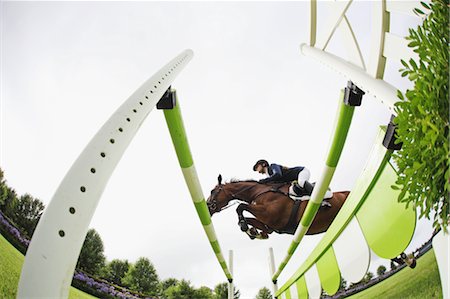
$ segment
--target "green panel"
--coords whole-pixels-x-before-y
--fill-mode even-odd
[[[306,260],[285,284],[281,287],[277,293],[280,293],[291,285],[309,269],[331,245],[335,241],[351,220],[368,195],[378,179],[390,158],[391,152],[386,149],[382,144],[386,129],[383,125],[380,129],[368,158],[364,169],[357,181],[346,201],[333,222],[319,243]]]
[[[349,129],[351,124],[354,111],[354,107],[345,105],[343,100],[344,98],[344,91],[341,89],[340,104],[338,118],[337,123],[335,126],[335,131],[333,137],[332,143],[329,151],[327,160],[326,161],[326,165],[332,167],[336,167],[343,149]]]
[[[199,217],[201,221],[202,225],[208,225],[211,223],[211,219],[207,205],[205,201],[204,200],[200,202],[194,202],[195,207],[197,211]]]
[[[177,100],[177,105],[172,109],[168,109],[164,110],[164,114],[174,146],[176,151],[180,166],[183,168],[187,168],[193,165],[193,161],[190,150],[184,126],[178,99]]]
[[[394,190],[390,187],[396,182],[397,174],[390,164],[387,164],[377,183],[363,205],[356,214],[357,218],[368,244],[375,254],[383,258],[389,259],[397,256],[404,251],[411,241],[414,232],[416,221],[416,212],[411,206],[407,209],[405,203],[399,203],[397,199],[400,192],[399,190]]]
[[[339,269],[333,248],[329,246],[329,248],[317,262],[316,265],[320,279],[322,287],[329,295],[333,295],[338,291],[340,284],[340,278],[341,278]]]
[[[308,299],[308,294],[306,282],[305,277],[304,275],[297,280],[296,284],[298,296],[299,299]]]
[[[290,289],[287,289],[284,294],[286,299],[292,299],[290,291]]]

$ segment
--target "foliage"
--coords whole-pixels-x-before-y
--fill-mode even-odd
[[[130,267],[130,266],[127,260],[113,259],[111,262],[107,263],[107,265],[103,268],[102,273],[102,277],[113,283],[117,285],[122,285],[122,279],[124,278]]]
[[[105,266],[105,262],[104,247],[103,242],[98,232],[94,229],[90,229],[87,234],[80,253],[77,264],[77,268],[82,270],[90,274],[99,275],[101,270]]]
[[[3,215],[14,228],[18,232],[12,232],[14,235],[12,239],[11,236],[6,236],[10,242],[23,253],[25,252],[23,246],[18,245],[14,240],[17,234],[20,234],[24,239],[30,239],[42,214],[44,207],[43,203],[38,199],[33,198],[30,194],[25,194],[19,198],[15,190],[9,187],[4,177],[4,173],[0,167],[0,210],[2,211]],[[8,233],[3,226],[2,232]]]
[[[31,238],[44,209],[44,204],[38,199],[33,198],[30,194],[25,194],[18,199],[15,208],[15,216],[14,220],[17,225],[26,233],[27,237]]]
[[[343,290],[347,288],[347,282],[341,275],[340,282],[339,290]]]
[[[137,260],[137,262],[131,266],[125,277],[122,281],[124,285],[131,288],[133,290],[145,294],[145,295],[156,296],[160,293],[160,288],[159,279],[155,268],[148,258],[142,257]]]
[[[262,287],[258,292],[255,298],[256,299],[271,299],[273,298],[271,293],[269,289],[266,287]]]
[[[203,286],[195,290],[194,294],[194,298],[203,299],[213,299],[213,293],[211,289],[207,287]]]
[[[377,275],[379,276],[384,275],[387,269],[386,268],[384,265],[380,265],[377,269]]]
[[[112,299],[119,298],[138,299],[141,298],[132,294],[127,290],[120,289],[117,287],[113,286],[105,281],[98,280],[82,272],[76,272],[74,276],[72,281],[72,285],[98,298]]]
[[[214,291],[214,299],[227,299],[228,297],[228,284],[229,283],[225,282],[215,286]],[[234,285],[234,299],[239,299],[240,297],[240,291]]]
[[[26,254],[27,249],[30,242],[27,238],[23,237],[20,231],[8,220],[4,214],[0,211],[0,233],[18,250],[23,254]]]
[[[395,120],[397,127],[398,141],[403,143],[403,148],[393,155],[399,170],[399,175],[396,185],[402,190],[399,196],[399,200],[420,208],[420,218],[424,217],[429,218],[434,211],[434,228],[442,227],[446,231],[449,219],[449,208],[448,195],[450,190],[449,183],[450,176],[449,157],[449,36],[449,0],[433,0],[430,5],[421,3],[428,16],[420,9],[415,9],[416,13],[427,18],[418,28],[409,30],[409,45],[419,56],[420,62],[411,59],[407,62],[401,60],[404,67],[401,71],[403,76],[407,76],[414,84],[414,89],[406,91],[405,95],[399,92],[400,101],[396,105],[395,109],[397,113]]]
[[[164,293],[164,297],[168,299],[189,299],[194,298],[195,290],[191,285],[189,281],[184,280],[180,280],[176,285],[173,285],[166,289]],[[208,298],[212,298],[212,295],[211,297]]]
[[[374,274],[372,272],[368,271],[362,280],[362,283],[365,284],[369,282],[373,277],[374,279]]]

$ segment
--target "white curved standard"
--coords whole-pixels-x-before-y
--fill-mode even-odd
[[[72,166],[61,183],[47,207],[36,229],[27,252],[20,279],[17,298],[67,298],[77,260],[88,229],[89,224],[105,187],[113,171],[133,138],[148,114],[154,107],[179,73],[193,57],[193,50],[185,50],[167,64],[140,87],[125,101],[102,127],[86,147]]]
[[[370,249],[364,237],[364,235],[355,216],[354,216],[347,226],[336,240],[332,244],[340,271],[343,278],[349,283],[356,283],[363,279],[369,267],[370,261]]]
[[[322,288],[318,271],[315,264],[305,273],[305,278],[308,291],[309,298],[314,299],[319,299],[321,295],[322,291]]]

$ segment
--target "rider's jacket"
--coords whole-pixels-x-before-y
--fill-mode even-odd
[[[298,174],[306,167],[300,166],[290,168],[277,164],[270,164],[269,168],[268,166],[268,171],[269,177],[266,178],[259,181],[260,183],[277,182],[288,182],[292,181],[297,180],[298,176]]]

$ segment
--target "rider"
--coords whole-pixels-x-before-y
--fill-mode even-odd
[[[307,168],[303,166],[299,166],[290,168],[277,164],[269,164],[267,160],[262,159],[257,161],[253,167],[253,170],[259,172],[259,173],[268,175],[268,177],[260,180],[259,183],[280,182],[293,182],[289,189],[289,193],[295,196],[300,198],[300,200],[307,200],[309,199],[313,189],[313,187],[309,181],[310,176],[310,172]]]

